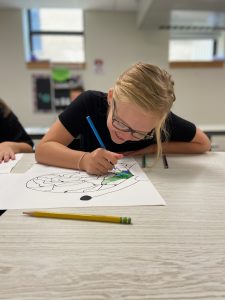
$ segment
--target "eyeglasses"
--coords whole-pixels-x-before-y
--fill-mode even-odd
[[[116,105],[115,101],[113,98],[113,103],[112,120],[112,125],[117,129],[124,132],[129,132],[135,139],[140,140],[148,140],[153,138],[155,130],[154,129],[149,133],[145,134],[145,133],[134,130],[115,117]]]

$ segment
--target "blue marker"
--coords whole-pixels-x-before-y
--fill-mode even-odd
[[[92,130],[95,135],[95,136],[99,143],[101,147],[101,148],[106,149],[106,148],[96,128],[93,122],[92,121],[90,116],[87,116],[86,118]]]

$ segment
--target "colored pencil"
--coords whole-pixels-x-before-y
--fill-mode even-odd
[[[90,116],[87,116],[86,118],[93,132],[101,147],[101,148],[106,149],[106,148],[96,128]]]

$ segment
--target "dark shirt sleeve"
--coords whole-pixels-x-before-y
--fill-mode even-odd
[[[86,93],[83,93],[79,96],[78,96],[76,100],[71,102],[71,104],[59,115],[59,119],[60,121],[63,125],[69,132],[74,138],[78,136],[83,131],[84,125],[85,107],[85,103]]]
[[[80,141],[79,150],[88,151],[92,151],[100,147],[98,142],[86,119],[87,116],[90,116],[96,128],[105,144],[107,149],[112,151],[111,144],[112,143],[109,132],[107,126],[107,111],[108,109],[107,94],[102,92],[94,91],[85,91],[80,95],[59,115],[59,119],[62,124],[75,139],[79,136]],[[72,149],[77,149],[76,145],[74,144],[75,140],[67,146]]]
[[[10,141],[13,142],[23,142],[28,144],[33,147],[33,142],[29,136],[26,132],[22,125],[19,121],[18,119],[13,112],[10,112],[8,116],[6,117],[5,118],[0,110],[0,142]]]
[[[170,141],[190,142],[194,137],[196,133],[196,126],[192,123],[178,116],[171,112],[170,113],[166,121],[166,130],[168,137],[167,135],[167,140]],[[163,140],[165,140],[165,136],[164,135]]]
[[[87,126],[89,130],[88,121],[87,123],[86,116],[90,115],[94,124],[98,127],[99,116],[100,118],[103,110],[102,105],[105,106],[101,103],[106,103],[102,98],[104,94],[92,91],[86,91],[77,97],[75,101],[72,101],[70,105],[59,115],[59,119],[63,125],[70,133],[74,138],[80,134],[87,134]]]

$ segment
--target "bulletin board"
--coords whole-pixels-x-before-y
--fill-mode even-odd
[[[33,86],[34,94],[34,101],[35,111],[51,111],[53,107],[52,102],[52,95],[51,80],[50,76],[47,76],[33,75],[33,79],[34,87]]]
[[[71,102],[70,95],[70,89],[82,84],[82,79],[80,75],[75,76],[70,76],[69,78],[63,79],[60,81],[55,80],[54,76],[48,75],[33,75],[33,95],[35,111],[38,112],[63,111]]]

